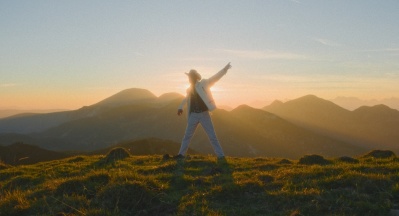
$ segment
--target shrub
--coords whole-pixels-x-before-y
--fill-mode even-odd
[[[320,165],[326,165],[331,163],[331,162],[327,160],[323,157],[319,155],[305,155],[304,157],[300,158],[299,163],[299,164],[310,165],[315,165],[313,164]]]
[[[124,148],[118,147],[113,149],[109,152],[107,154],[105,158],[104,159],[105,162],[108,163],[113,162],[127,158],[131,156],[129,152]]]
[[[376,158],[387,158],[396,157],[395,153],[389,150],[374,150],[364,155],[363,158],[373,157]]]
[[[343,157],[339,157],[338,160],[338,161],[342,162],[351,163],[359,163],[359,160],[356,159],[351,157],[345,156],[341,156]]]
[[[290,160],[286,159],[282,159],[276,163],[281,164],[292,164],[292,162]]]

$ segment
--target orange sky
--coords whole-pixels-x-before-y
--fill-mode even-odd
[[[276,1],[159,1],[124,1],[112,2],[99,0],[42,2],[24,1],[8,1],[0,3],[0,26],[2,30],[0,37],[0,109],[74,109],[93,104],[122,90],[129,88],[145,88],[158,95],[169,92],[184,93],[188,82],[183,73],[195,68],[206,78],[214,74],[230,61],[233,68],[214,88],[214,96],[219,105],[236,106],[243,103],[258,107],[266,105],[276,99],[283,100],[292,99],[311,94],[327,99],[332,99],[339,96],[356,97],[366,100],[399,97],[399,29],[396,24],[399,17],[397,1],[331,1],[327,2],[298,0]]]

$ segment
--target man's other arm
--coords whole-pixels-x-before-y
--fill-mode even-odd
[[[179,115],[180,116],[183,112],[183,108],[187,101],[187,95],[182,101],[178,108],[177,115]]]

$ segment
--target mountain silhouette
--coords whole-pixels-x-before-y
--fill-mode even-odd
[[[382,105],[376,105],[371,107],[367,106],[363,106],[353,111],[354,116],[360,120],[367,121],[377,122],[384,121],[382,122],[389,121],[399,121],[399,114],[398,116],[399,111],[397,110],[381,104]]]
[[[216,131],[226,155],[235,156],[265,156],[297,158],[306,154],[319,154],[327,156],[356,155],[362,154],[371,149],[380,148],[394,148],[389,142],[399,140],[392,131],[396,124],[396,120],[389,124],[388,119],[394,120],[397,111],[385,106],[369,107],[363,107],[353,111],[347,110],[331,102],[312,95],[308,95],[288,102],[277,101],[262,110],[243,105],[229,111],[218,109],[211,113]],[[175,112],[183,96],[176,93],[168,93],[157,97],[147,90],[131,88],[120,92],[97,103],[74,111],[55,113],[55,118],[66,115],[64,119],[36,130],[27,132],[11,131],[4,122],[0,121],[0,144],[8,144],[21,141],[37,145],[43,148],[58,151],[94,151],[108,148],[123,142],[152,138],[172,141],[179,144],[184,134],[187,119],[186,115],[178,117]],[[203,129],[199,127],[190,145],[194,151],[204,154],[212,154],[213,150]],[[51,118],[50,114],[42,114],[33,119],[29,117],[11,118],[14,122],[18,121],[35,126],[40,125],[44,117]],[[373,134],[371,138],[362,133]],[[370,130],[379,128],[371,133]]]
[[[76,120],[87,117],[94,116],[111,108],[124,105],[155,101],[158,98],[148,90],[136,88],[132,88],[130,89],[126,89],[99,102],[90,106],[85,106],[77,110],[40,114],[19,115],[6,118],[0,120],[0,133],[21,133],[25,134],[30,133],[40,132],[67,122]]]
[[[177,93],[171,92],[172,93],[168,93],[162,94],[162,95],[158,97],[159,102],[167,102],[172,101],[178,99],[183,99],[183,96],[182,95]]]
[[[308,95],[285,103],[270,105],[262,109],[275,114],[296,124],[327,136],[360,146],[368,148],[389,149],[398,151],[397,143],[399,140],[399,135],[396,128],[399,128],[399,111],[388,107],[384,105],[378,105],[371,107],[364,106],[352,111],[347,110],[331,102],[312,95]]]
[[[362,100],[358,98],[354,97],[341,97],[343,96],[330,100],[336,104],[349,110],[354,110],[360,107],[365,106],[374,106],[379,104],[383,104],[395,109],[399,110],[399,98],[391,97],[393,98],[388,98],[377,100],[376,99],[370,100]]]
[[[155,101],[113,107],[95,115],[67,122],[38,133],[29,135],[35,144],[47,149],[58,150],[70,150],[90,151],[107,148],[127,140],[134,140],[145,139],[149,137],[173,141],[179,144],[183,136],[186,125],[186,116],[176,116],[176,110],[181,100],[181,96],[165,103],[161,96],[163,106],[158,106]],[[226,154],[232,156],[268,156],[296,158],[308,154],[321,154],[329,156],[346,155],[352,155],[364,153],[364,149],[320,135],[291,123],[275,115],[262,110],[243,105],[229,112],[220,109],[213,112],[212,117],[217,133]],[[199,127],[189,147],[202,154],[212,154],[213,150],[203,129]]]
[[[151,101],[157,99],[157,98],[154,94],[149,91],[145,89],[134,88],[130,88],[119,92],[119,93],[113,95],[93,105],[94,106],[109,106],[113,107],[117,106],[130,104]]]

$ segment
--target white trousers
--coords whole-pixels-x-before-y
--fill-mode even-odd
[[[199,123],[201,124],[205,131],[217,156],[218,157],[223,157],[224,155],[222,148],[217,138],[212,121],[210,115],[208,111],[204,111],[206,112],[198,113],[193,113],[195,112],[190,113],[186,129],[185,134],[182,140],[181,147],[179,153],[180,154],[184,156],[187,152],[191,139],[193,136]]]

